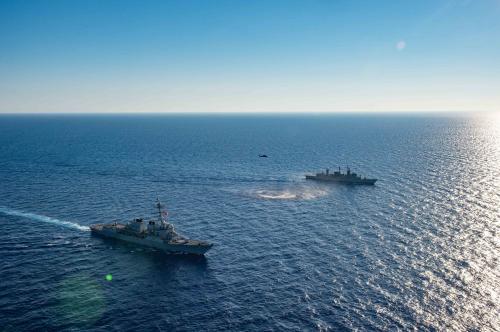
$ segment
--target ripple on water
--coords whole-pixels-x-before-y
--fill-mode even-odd
[[[499,324],[500,272],[499,268],[500,134],[493,121],[424,117],[338,117],[308,118],[204,118],[165,117],[3,118],[0,122],[0,252],[2,256],[0,292],[0,325],[9,330],[117,329],[256,330],[475,330],[494,331]],[[166,203],[177,230],[188,236],[216,243],[205,259],[166,256],[161,253],[91,237],[86,227],[94,222],[125,221],[148,214],[157,195]],[[347,163],[360,174],[380,178],[374,187],[323,185],[304,181],[303,173]],[[265,146],[269,159],[256,158]]]

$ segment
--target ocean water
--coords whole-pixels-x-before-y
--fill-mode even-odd
[[[4,116],[0,116],[0,326],[2,331],[43,330],[96,331],[221,331],[261,331],[414,330],[499,331],[500,324],[500,120],[492,116],[383,115],[211,116],[89,116]],[[94,223],[131,220],[152,213],[156,196],[167,204],[171,221],[182,235],[215,243],[205,258],[165,254],[127,244],[92,237],[87,227]],[[347,165],[361,175],[380,179],[374,187],[342,186],[305,181],[304,173]],[[265,152],[270,158],[257,157]]]

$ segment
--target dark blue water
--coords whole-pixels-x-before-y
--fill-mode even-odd
[[[345,330],[496,330],[500,324],[500,209],[500,124],[493,117],[397,116],[380,115],[336,116],[0,116],[0,325],[4,331],[81,330],[103,331],[162,330],[308,331]],[[183,235],[215,243],[205,258],[167,255],[126,244],[91,237],[86,226],[102,222],[125,221],[151,213],[157,195],[167,204],[172,221]],[[347,165],[359,174],[380,179],[374,187],[356,187],[318,184],[303,180],[304,173]],[[257,158],[263,152],[270,158]]]

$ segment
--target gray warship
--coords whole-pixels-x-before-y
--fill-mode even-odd
[[[306,175],[305,178],[309,180],[325,181],[345,184],[362,185],[374,185],[377,179],[371,179],[363,178],[354,173],[351,172],[349,167],[347,167],[347,171],[345,174],[341,172],[340,167],[336,172],[330,173],[328,168],[325,172],[318,173],[315,175]]]
[[[207,242],[203,241],[187,239],[176,233],[173,225],[167,221],[168,214],[164,209],[158,198],[155,205],[158,210],[158,219],[146,221],[141,217],[125,224],[120,223],[100,224],[95,224],[90,226],[92,234],[99,236],[121,240],[143,246],[155,248],[163,251],[167,253],[176,253],[187,254],[204,255],[213,245]]]

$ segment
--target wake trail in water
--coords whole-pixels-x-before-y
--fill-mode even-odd
[[[295,188],[290,188],[262,190],[251,190],[247,191],[247,195],[257,198],[261,199],[272,200],[309,200],[319,198],[328,194],[328,191],[320,189],[314,188],[305,188],[299,187]]]
[[[88,226],[83,226],[73,222],[61,220],[54,218],[37,214],[10,209],[6,207],[0,207],[0,213],[7,215],[22,217],[30,219],[47,223],[53,224],[83,231],[88,231],[90,230]]]

